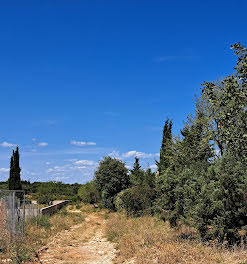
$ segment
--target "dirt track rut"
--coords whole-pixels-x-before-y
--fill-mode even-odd
[[[103,214],[97,213],[90,213],[81,224],[73,226],[70,230],[66,230],[56,235],[50,243],[39,253],[39,257],[40,263],[45,264],[67,264],[72,263],[89,264],[113,264],[116,256],[116,250],[113,243],[109,242],[104,236],[104,228],[106,221],[103,216]]]

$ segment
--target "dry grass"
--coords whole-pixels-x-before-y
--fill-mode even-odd
[[[26,243],[32,246],[32,248],[37,249],[47,244],[51,237],[55,235],[59,232],[65,230],[69,230],[70,227],[76,224],[80,223],[85,220],[84,219],[83,215],[78,213],[79,214],[71,213],[65,209],[63,210],[51,217],[47,216],[43,216],[41,220],[37,219],[34,218],[33,221],[27,222],[25,229],[25,234],[24,238],[25,242]]]
[[[85,220],[83,216],[80,212],[80,214],[70,213],[68,210],[64,209],[58,213],[51,217],[49,216],[42,216],[37,218],[33,218],[26,222],[25,226],[25,230],[24,239],[22,240],[17,239],[13,241],[9,239],[5,233],[3,237],[4,247],[0,247],[0,263],[7,259],[11,259],[15,263],[22,263],[22,261],[30,261],[35,256],[35,251],[48,243],[54,235],[64,230],[68,230],[72,226],[76,224],[80,223]]]
[[[120,252],[119,261],[121,261],[134,258],[137,264],[165,263],[173,264],[181,263],[192,264],[207,263],[242,264],[247,263],[247,250],[243,248],[236,248],[229,250],[223,248],[215,245],[202,245],[197,238],[196,230],[186,227],[182,227],[179,229],[170,229],[169,224],[152,217],[128,218],[121,214],[112,214],[108,221],[106,232],[109,240],[117,242]]]

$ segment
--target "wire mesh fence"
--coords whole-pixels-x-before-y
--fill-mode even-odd
[[[12,236],[16,236],[21,237],[23,236],[24,227],[25,215],[25,195],[24,191],[18,191],[0,190],[0,209],[1,221],[0,223],[2,231],[4,231]]]
[[[38,204],[34,204],[26,201],[25,196],[25,191],[0,190],[0,233],[14,237],[18,237],[22,238],[24,233],[25,220],[31,217],[37,217],[40,213],[40,209]]]

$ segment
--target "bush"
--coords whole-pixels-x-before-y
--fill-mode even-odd
[[[97,189],[94,181],[92,181],[82,185],[79,189],[78,191],[78,195],[82,201],[82,202],[92,204],[98,203],[100,199],[100,195]]]
[[[153,190],[147,186],[135,186],[124,191],[119,194],[116,199],[115,202],[117,208],[126,210],[128,216],[132,215],[135,216],[140,216],[145,214],[152,213],[152,208],[155,195]]]

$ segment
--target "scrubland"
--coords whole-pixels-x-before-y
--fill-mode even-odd
[[[113,213],[115,214],[110,214],[107,225],[106,234],[109,240],[115,242],[119,251],[118,263],[128,260],[131,260],[138,264],[165,263],[173,264],[182,263],[188,263],[192,264],[207,263],[242,264],[247,263],[247,249],[243,246],[228,248],[223,245],[218,245],[211,241],[206,244],[201,243],[198,237],[196,230],[185,226],[182,226],[178,228],[171,228],[168,222],[164,222],[154,217],[148,216],[136,218],[128,218],[124,215],[119,213]]]

